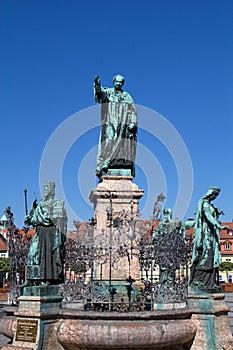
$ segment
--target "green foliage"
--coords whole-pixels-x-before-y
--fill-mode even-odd
[[[10,272],[10,263],[9,258],[1,257],[0,260],[0,271],[3,272]]]
[[[225,262],[221,262],[221,264],[219,266],[219,271],[226,272],[233,271],[233,264],[232,262],[224,261]]]
[[[219,266],[219,271],[226,272],[227,281],[229,284],[229,280],[228,273],[229,271],[233,271],[233,263],[231,262],[223,261],[225,262],[222,262]]]
[[[79,275],[80,274],[85,273],[87,270],[85,264],[86,263],[77,262],[79,263],[77,263],[71,267],[71,271],[74,271],[74,273]]]

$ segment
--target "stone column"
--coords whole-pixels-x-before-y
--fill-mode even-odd
[[[90,192],[90,200],[94,205],[94,214],[96,222],[94,233],[94,244],[96,245],[105,244],[112,247],[111,257],[110,257],[112,264],[118,253],[116,250],[122,246],[124,250],[124,241],[128,247],[133,240],[134,233],[133,233],[129,222],[131,218],[137,218],[139,214],[139,201],[145,192],[139,189],[137,185],[132,182],[133,176],[103,176],[100,182],[95,189]],[[129,258],[125,257],[122,257],[117,261],[118,269],[111,268],[111,273],[109,269],[109,257],[106,264],[95,266],[95,277],[106,281],[109,280],[110,273],[112,280],[125,281],[129,276]],[[137,258],[132,256],[130,259],[130,276],[139,282],[140,276],[139,263]],[[118,224],[122,225],[120,230],[116,228]],[[116,238],[117,233],[119,238],[118,242]],[[118,234],[121,229],[121,235]],[[128,224],[126,219],[128,219]]]

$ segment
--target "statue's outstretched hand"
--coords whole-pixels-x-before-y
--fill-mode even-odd
[[[222,228],[220,229],[225,230],[230,230],[230,227],[226,225],[220,227]]]

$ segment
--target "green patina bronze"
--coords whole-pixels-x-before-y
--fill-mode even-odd
[[[63,200],[58,200],[54,198],[55,194],[55,183],[47,180],[44,185],[44,190],[41,202],[38,203],[34,201],[33,206],[29,214],[25,218],[25,224],[35,226],[36,232],[30,247],[28,258],[27,271],[27,280],[24,286],[35,284],[42,282],[55,285],[64,282],[63,268],[65,253],[65,247],[67,224],[67,216]]]
[[[154,245],[159,249],[162,258],[158,262],[160,270],[160,278],[159,282],[163,285],[171,286],[175,284],[176,271],[179,267],[179,261],[178,257],[180,252],[182,251],[182,253],[187,249],[186,238],[186,229],[190,228],[194,225],[195,221],[188,221],[172,220],[172,210],[169,208],[163,210],[163,214],[164,218],[161,220],[156,229],[153,233],[152,237]]]
[[[138,120],[135,106],[132,98],[129,93],[122,90],[122,87],[124,83],[124,77],[120,75],[116,75],[113,79],[114,88],[108,88],[102,87],[98,75],[94,79],[94,93],[95,101],[101,104],[101,131],[98,149],[96,174],[99,178],[104,175],[123,176],[135,176],[135,169],[134,165],[135,161],[137,136],[137,130]],[[110,168],[112,170],[111,175],[109,172]],[[127,172],[122,170],[130,170]]]
[[[218,291],[220,289],[216,282],[218,269],[221,262],[220,239],[219,231],[229,229],[229,227],[221,225],[218,220],[219,216],[222,212],[211,203],[212,201],[216,199],[220,192],[220,189],[212,186],[208,190],[206,194],[199,200],[198,205],[195,222],[194,237],[194,243],[191,266],[190,285],[196,286],[201,289],[208,291],[214,290]]]

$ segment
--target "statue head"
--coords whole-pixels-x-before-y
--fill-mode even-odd
[[[42,196],[42,200],[44,200],[44,201],[49,199],[53,199],[55,195],[55,182],[50,181],[46,180],[44,184],[44,188]]]
[[[215,186],[210,186],[208,189],[207,193],[201,198],[199,202],[202,203],[203,201],[203,200],[207,199],[207,200],[211,201],[215,199],[216,199],[219,194],[221,190],[222,189]],[[201,205],[203,204],[199,204]]]
[[[113,84],[115,89],[117,90],[121,90],[125,80],[123,76],[119,74],[117,76],[116,74],[113,78]]]
[[[163,210],[164,218],[165,221],[171,221],[172,219],[172,209],[170,208],[166,209]]]
[[[207,193],[209,198],[214,199],[218,196],[221,190],[220,188],[214,186],[210,186]]]
[[[219,194],[221,190],[222,189],[215,186],[210,186],[208,190],[213,193],[215,193]]]

